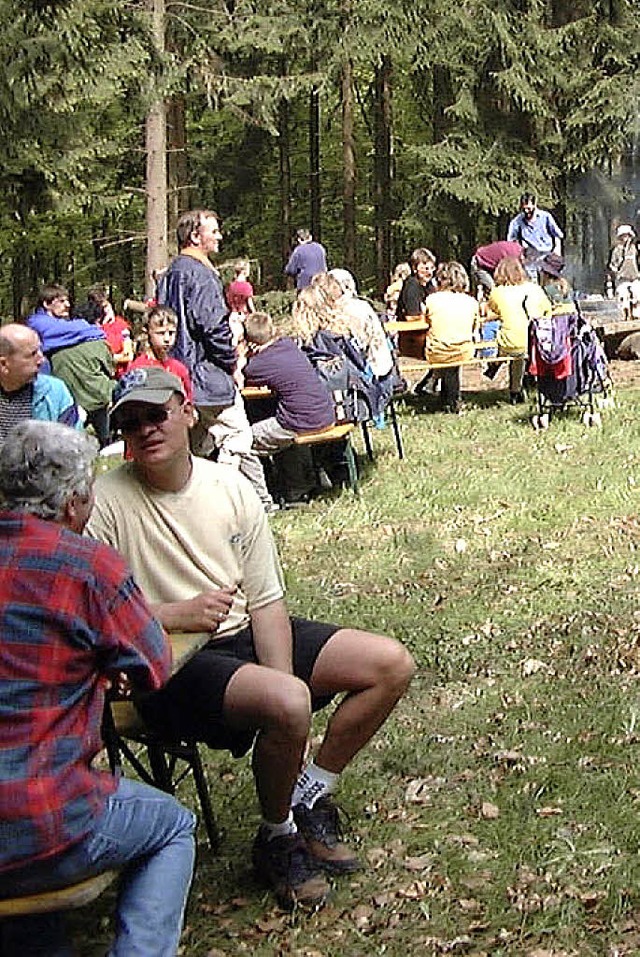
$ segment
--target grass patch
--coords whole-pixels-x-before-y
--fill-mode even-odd
[[[408,404],[399,412],[408,459],[398,462],[390,433],[375,434],[376,465],[365,468],[359,498],[344,490],[301,511],[277,514],[272,523],[281,552],[292,612],[393,634],[408,645],[419,663],[419,675],[395,715],[345,776],[340,795],[368,870],[338,882],[331,904],[317,915],[281,915],[250,873],[250,844],[259,818],[248,762],[209,752],[205,756],[224,841],[217,857],[201,850],[181,953],[195,957],[238,954],[320,956],[387,954],[591,955],[640,953],[638,865],[640,783],[636,767],[640,730],[638,578],[639,574],[640,393],[630,390],[618,394],[618,408],[604,417],[603,429],[586,429],[575,416],[558,417],[547,433],[534,433],[522,411],[494,399],[490,408],[472,407],[461,417],[427,414]],[[93,954],[111,904],[106,898],[98,915],[80,914],[75,923],[87,955]]]

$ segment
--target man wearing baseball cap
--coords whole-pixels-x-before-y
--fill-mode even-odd
[[[253,864],[284,906],[322,904],[329,891],[324,872],[351,873],[360,863],[342,837],[333,796],[341,772],[379,729],[407,688],[415,668],[410,654],[395,640],[355,629],[288,617],[278,557],[264,510],[251,484],[237,470],[190,455],[189,432],[194,423],[194,408],[185,398],[180,380],[160,368],[138,369],[121,379],[112,413],[113,424],[124,436],[134,459],[97,479],[96,505],[87,531],[117,549],[127,558],[139,585],[165,629],[210,633],[211,641],[159,691],[138,704],[146,722],[171,738],[192,737],[240,757],[253,747],[253,767],[262,820],[253,847]],[[315,758],[300,773],[313,710],[322,708],[341,692],[345,695],[336,708]]]

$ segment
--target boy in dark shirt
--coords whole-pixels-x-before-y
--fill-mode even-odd
[[[251,313],[245,317],[245,340],[248,358],[243,372],[247,385],[268,387],[275,397],[275,414],[252,424],[254,449],[261,455],[268,455],[283,451],[293,445],[296,436],[302,433],[321,431],[334,425],[335,417],[332,397],[316,373],[309,359],[291,338],[274,336],[273,320],[267,313]],[[297,447],[280,458],[281,471],[285,500],[290,503],[305,499],[316,484],[310,449]]]
[[[323,430],[334,424],[334,411],[332,397],[317,375],[310,361],[291,338],[275,336],[272,318],[267,313],[254,313],[246,316],[244,322],[248,356],[244,371],[246,385],[265,386],[276,396],[275,415],[253,424],[254,448],[261,454],[269,454],[291,445],[298,434]]]

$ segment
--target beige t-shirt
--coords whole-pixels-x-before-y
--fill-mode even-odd
[[[192,474],[186,486],[178,492],[165,492],[151,488],[138,477],[135,464],[130,462],[98,478],[96,485],[96,503],[86,532],[117,549],[125,557],[145,597],[151,604],[187,600],[204,591],[227,586],[238,588],[229,617],[214,637],[232,634],[248,624],[250,612],[283,597],[284,590],[278,557],[263,507],[250,483],[233,468],[194,457]]]

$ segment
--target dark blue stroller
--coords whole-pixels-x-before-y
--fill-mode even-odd
[[[601,410],[613,405],[612,389],[607,360],[601,343],[592,327],[581,315],[578,304],[574,303],[572,312],[560,311],[550,316],[530,319],[529,328],[528,373],[535,380],[537,392],[537,413],[531,418],[535,430],[547,429],[555,412],[573,408],[581,409],[584,425],[601,426]]]

